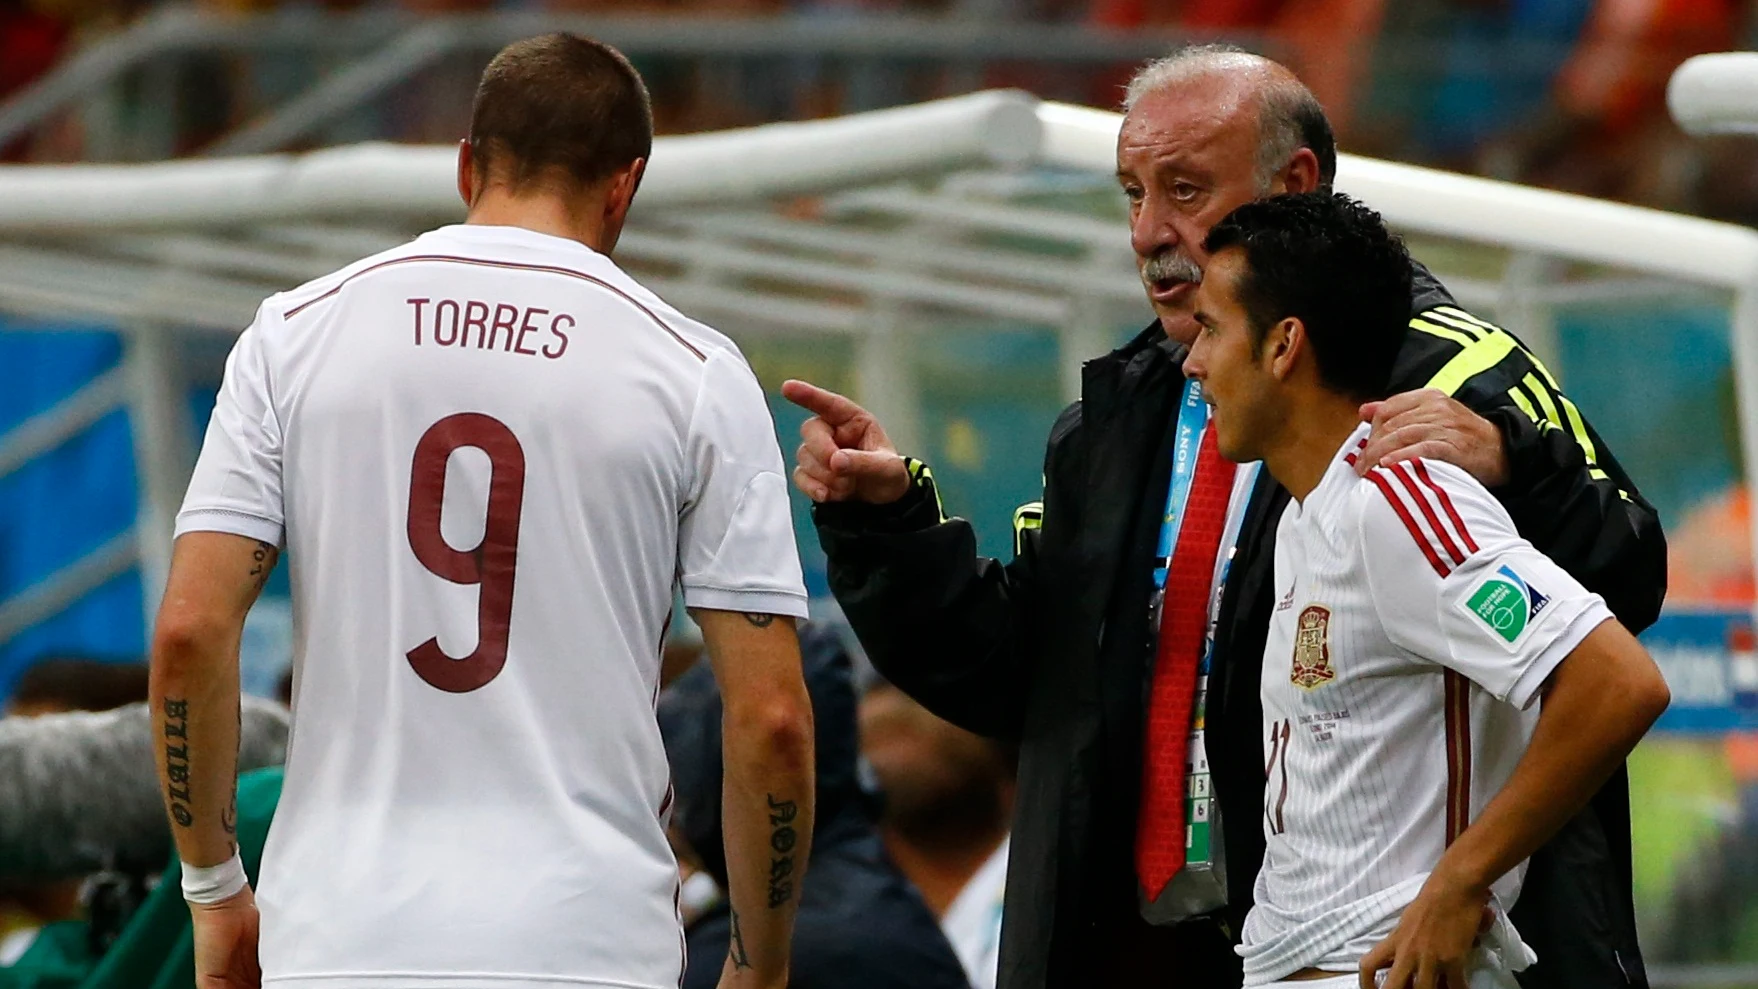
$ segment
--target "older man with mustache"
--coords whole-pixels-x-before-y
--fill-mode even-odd
[[[1273,194],[1329,188],[1337,159],[1329,123],[1308,90],[1281,65],[1234,49],[1187,49],[1145,67],[1129,85],[1116,174],[1129,206],[1132,243],[1157,320],[1125,347],[1085,365],[1082,400],[1057,419],[1046,450],[1044,499],[1017,512],[1015,557],[1010,564],[978,557],[970,525],[943,515],[929,470],[894,449],[879,423],[852,401],[800,381],[783,386],[788,397],[816,414],[805,424],[794,481],[812,500],[835,594],[877,667],[931,710],[966,729],[1019,742],[1021,758],[1001,953],[1000,989],[1144,986],[1236,987],[1243,979],[1234,947],[1264,852],[1265,774],[1258,686],[1269,619],[1281,603],[1272,584],[1275,528],[1289,495],[1253,465],[1233,466],[1218,457],[1202,397],[1180,375],[1198,328],[1191,311],[1207,230],[1238,205]],[[1410,328],[1393,372],[1393,398],[1361,408],[1374,428],[1358,469],[1423,457],[1455,463],[1492,490],[1527,538],[1594,592],[1634,631],[1653,623],[1665,592],[1665,547],[1657,516],[1553,378],[1515,337],[1458,307],[1442,285],[1417,265]],[[1536,857],[1513,917],[1540,960],[1522,976],[1526,988],[1646,986],[1631,908],[1627,785],[1622,772]]]

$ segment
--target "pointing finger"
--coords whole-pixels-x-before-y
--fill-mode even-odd
[[[820,417],[833,427],[840,427],[859,417],[867,415],[863,408],[844,396],[800,380],[789,380],[783,383],[782,392],[784,398]]]

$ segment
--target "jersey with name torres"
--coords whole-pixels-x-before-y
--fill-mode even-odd
[[[1277,597],[1263,663],[1266,857],[1243,934],[1246,985],[1264,985],[1310,966],[1348,973],[1393,927],[1449,844],[1509,778],[1536,725],[1538,692],[1551,671],[1590,631],[1612,617],[1602,601],[1518,536],[1504,508],[1470,474],[1445,463],[1415,460],[1356,476],[1355,460],[1368,435],[1365,424],[1346,442],[1305,502],[1290,502],[1279,524],[1275,563]],[[1489,943],[1506,969],[1524,967],[1530,953],[1504,919],[1523,878],[1524,864],[1494,884],[1498,921]]]
[[[664,833],[670,776],[654,714],[661,644],[677,583],[687,607],[807,615],[779,448],[763,392],[732,342],[672,309],[603,256],[577,243],[511,227],[452,226],[266,301],[234,349],[177,531],[216,530],[286,545],[294,612],[295,716],[283,795],[267,845],[260,888],[263,975],[267,986],[676,987],[683,959],[675,863]]]

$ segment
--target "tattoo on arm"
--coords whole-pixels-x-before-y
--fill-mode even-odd
[[[758,613],[745,613],[744,617],[749,624],[757,628],[768,628],[775,620],[776,616],[772,614]]]
[[[739,917],[736,910],[731,910],[730,915],[730,925],[731,931],[729,957],[736,971],[750,968],[751,964],[743,940]]]
[[[236,833],[237,804],[236,795],[236,782],[231,789],[228,807],[221,812],[221,822],[224,832],[233,838],[232,845],[237,850]],[[235,720],[236,728],[235,738],[242,740],[242,706],[241,704]]]
[[[789,800],[779,801],[771,794],[766,797],[770,813],[771,833],[770,844],[773,854],[768,889],[768,906],[772,909],[784,906],[792,901],[794,893],[793,875],[795,870],[794,851],[798,837],[792,824],[796,818],[798,810],[796,802]]]
[[[249,575],[253,578],[256,590],[260,592],[265,585],[276,561],[278,551],[276,547],[259,540],[257,546],[252,555],[252,566]]]
[[[189,702],[185,699],[166,698],[163,703],[165,722],[164,730],[166,763],[165,774],[166,790],[171,817],[180,827],[187,828],[192,826],[194,818],[190,808],[188,730]]]

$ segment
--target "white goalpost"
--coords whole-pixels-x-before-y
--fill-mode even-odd
[[[852,383],[906,445],[922,439],[921,391],[909,368],[912,340],[940,325],[1030,325],[1056,333],[1063,397],[1077,395],[1080,362],[1114,346],[1120,329],[1147,321],[1112,180],[1119,116],[1002,90],[838,119],[660,139],[619,258],[660,293],[745,341],[778,335],[849,348]],[[0,166],[0,311],[51,320],[97,320],[115,326],[128,340],[123,375],[0,438],[0,476],[121,403],[134,412],[143,502],[133,547],[25,602],[0,602],[0,641],[119,565],[142,564],[150,597],[164,566],[170,522],[193,456],[187,412],[181,412],[179,340],[228,337],[248,322],[258,299],[459,216],[452,148],[369,144],[302,154],[128,166]],[[1347,155],[1339,163],[1338,185],[1383,212],[1464,302],[1510,327],[1548,359],[1555,357],[1553,307],[1582,299],[1629,300],[1694,290],[1727,306],[1747,482],[1758,474],[1758,233],[1730,225]]]

